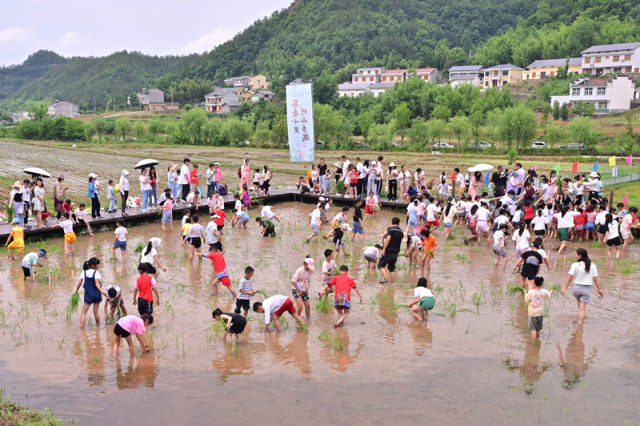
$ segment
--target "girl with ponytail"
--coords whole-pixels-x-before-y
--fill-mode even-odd
[[[83,263],[83,272],[82,276],[78,282],[75,292],[77,294],[81,285],[85,290],[84,297],[84,302],[82,311],[80,328],[84,330],[87,312],[93,304],[93,308],[96,326],[100,325],[99,310],[99,306],[102,300],[102,295],[109,296],[102,288],[100,280],[101,280],[101,276],[98,270],[101,261],[94,256]]]
[[[569,276],[561,291],[564,295],[570,284],[572,284],[573,294],[577,301],[579,312],[579,327],[583,324],[586,312],[586,307],[589,302],[593,286],[595,284],[601,297],[605,295],[598,277],[597,266],[590,261],[587,251],[583,248],[576,249],[576,262],[572,264],[569,272]]]

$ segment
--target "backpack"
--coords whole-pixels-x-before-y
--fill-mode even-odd
[[[239,167],[237,171],[238,178],[242,178],[242,171],[241,169],[243,168]]]
[[[534,291],[531,301],[532,307],[537,308],[541,307],[543,305],[544,301],[544,293],[541,291]]]

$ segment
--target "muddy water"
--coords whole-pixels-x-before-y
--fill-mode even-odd
[[[577,311],[572,297],[553,296],[540,343],[529,343],[526,311],[518,296],[507,294],[508,285],[518,284],[519,276],[495,270],[485,247],[461,245],[462,229],[456,230],[454,242],[440,242],[429,277],[438,301],[427,324],[417,324],[402,305],[410,302],[419,273],[407,270],[405,259],[400,260],[398,280],[394,285],[378,285],[376,273],[365,270],[358,243],[346,245],[352,256],[337,258],[337,264],[347,263],[367,303],[355,304],[344,328],[335,330],[333,308],[327,314],[313,310],[308,332],[297,330],[291,317],[280,335],[262,332],[261,317],[253,313],[239,345],[227,348],[215,334],[210,315],[215,306],[231,311],[234,302],[223,288],[216,299],[211,288],[212,267],[208,260],[188,262],[177,231],[163,233],[158,223],[129,228],[129,261],[110,261],[111,232],[100,232],[93,238],[80,235],[74,259],[64,259],[61,240],[46,243],[52,254],[47,268],[34,283],[25,283],[18,263],[0,262],[0,344],[2,348],[0,380],[11,397],[34,408],[52,407],[58,415],[87,424],[209,424],[214,420],[289,424],[343,422],[409,424],[427,419],[446,424],[463,423],[502,424],[638,422],[637,406],[640,401],[640,328],[637,323],[640,281],[637,277],[637,245],[622,264],[602,261],[603,249],[590,249],[604,282],[606,297],[591,302],[583,333],[576,330]],[[112,359],[113,325],[100,324],[90,321],[84,331],[79,331],[79,312],[66,319],[65,307],[79,277],[82,261],[91,256],[101,257],[103,282],[121,286],[127,309],[135,313],[132,298],[136,276],[133,247],[155,235],[164,239],[158,254],[169,270],[158,278],[161,304],[155,308],[151,352],[143,355],[137,342],[134,360],[123,347],[117,360]],[[262,239],[253,219],[248,230],[225,229],[226,259],[234,285],[248,263],[255,268],[254,286],[270,294],[290,294],[290,277],[308,253],[314,257],[318,268],[312,282],[313,295],[320,287],[320,266],[326,241],[302,243],[309,230],[305,224],[312,205],[288,203],[273,207],[282,220],[276,239]],[[366,243],[376,243],[394,213],[384,212],[365,221]],[[543,271],[549,285],[564,283],[570,260],[559,259],[551,272]],[[50,284],[44,275],[54,276]]]

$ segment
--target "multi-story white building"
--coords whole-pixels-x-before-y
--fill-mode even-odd
[[[640,42],[628,43],[592,46],[581,52],[582,56],[582,73],[599,75],[612,73],[623,74],[640,73]]]
[[[482,86],[483,76],[483,67],[480,65],[465,65],[463,66],[454,66],[449,69],[449,84],[454,88],[466,84],[478,87]]]
[[[596,112],[606,112],[625,111],[630,109],[631,103],[634,97],[635,85],[632,80],[625,76],[620,76],[613,78],[579,78],[570,85],[570,94],[567,96],[551,96],[551,105],[553,108],[556,103],[560,106],[566,104],[571,107],[580,101],[587,102],[594,104]]]
[[[55,103],[48,106],[48,115],[53,115],[54,117],[63,116],[71,117],[75,117],[79,115],[78,109],[78,105],[70,102],[64,101],[55,101]]]
[[[375,98],[399,82],[404,82],[409,78],[416,77],[430,83],[438,83],[440,80],[440,74],[438,70],[434,68],[420,68],[411,72],[407,69],[402,69],[386,70],[382,67],[370,67],[366,68],[358,68],[355,74],[352,74],[352,81],[338,84],[338,96],[343,97],[356,97],[370,92]]]

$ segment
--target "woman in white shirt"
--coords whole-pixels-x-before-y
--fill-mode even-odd
[[[559,213],[554,214],[554,218],[557,220],[557,224],[558,234],[561,243],[560,247],[558,251],[558,255],[560,255],[566,247],[569,240],[570,231],[574,226],[574,217],[580,214],[574,211],[569,211],[569,206],[563,206]]]
[[[530,234],[526,227],[526,223],[523,221],[521,221],[518,229],[514,231],[512,239],[515,243],[516,255],[516,260],[520,259],[522,254],[530,249],[530,246],[529,242],[530,238]]]
[[[401,186],[401,199],[408,202],[410,198],[408,192],[410,184],[410,180],[411,176],[410,172],[406,168],[406,166],[402,165],[399,175],[399,179]]]
[[[584,321],[587,303],[589,303],[592,290],[593,284],[597,286],[599,295],[604,297],[604,292],[598,278],[597,266],[590,261],[587,251],[580,247],[576,252],[577,261],[571,265],[568,279],[561,291],[563,296],[570,284],[572,284],[573,294],[576,299],[579,310],[579,325],[581,326]]]
[[[606,242],[607,248],[608,258],[611,259],[613,247],[617,248],[616,249],[616,259],[620,259],[621,246],[622,242],[620,237],[619,228],[619,222],[617,217],[614,218],[612,214],[608,213],[606,216],[605,225],[607,227],[607,231],[604,238]]]
[[[123,216],[126,216],[126,206],[130,188],[128,177],[129,173],[127,170],[122,170],[121,176],[119,181],[120,191],[122,195],[122,212]]]

